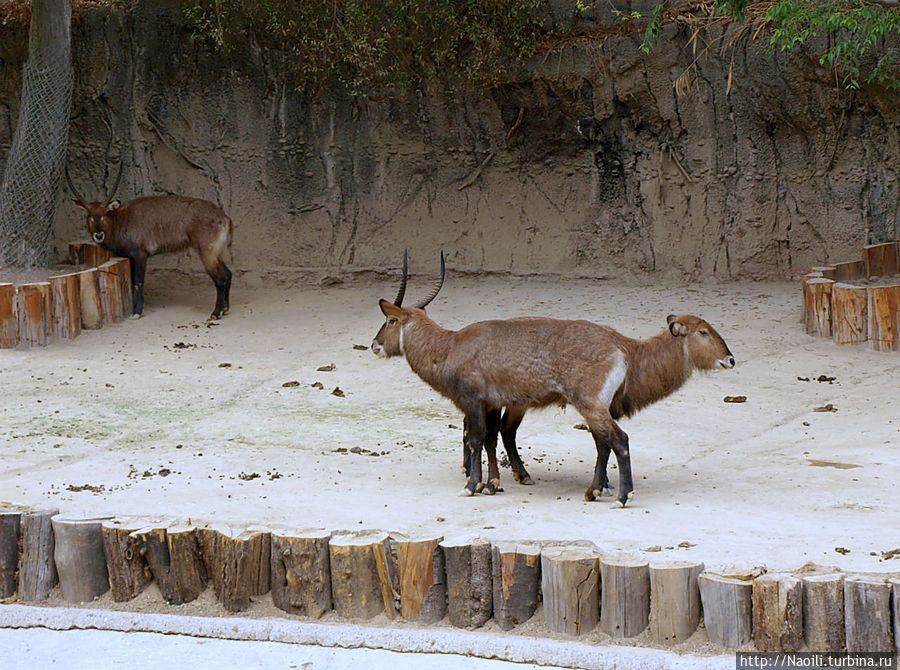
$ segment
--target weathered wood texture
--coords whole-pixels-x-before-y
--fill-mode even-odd
[[[106,560],[111,595],[116,602],[124,602],[132,599],[144,591],[152,579],[152,574],[136,538],[131,534],[142,526],[140,522],[128,519],[113,519],[102,522],[101,527],[104,553]]]
[[[271,585],[273,602],[279,608],[290,613],[319,618],[331,611],[333,606],[329,551],[330,531],[309,531],[297,532],[278,530],[271,533]]]
[[[144,557],[166,603],[178,605],[195,600],[205,588],[206,582],[205,566],[200,551],[197,530],[192,526],[170,525],[166,527],[153,526],[140,529],[131,534]],[[269,538],[262,538],[259,543],[266,543]]]
[[[716,645],[729,649],[736,649],[748,643],[752,638],[752,581],[739,579],[705,571],[698,576],[698,583],[703,611],[703,617],[709,640]]]
[[[851,576],[844,579],[845,628],[847,652],[878,652],[889,653],[894,651],[894,645],[891,621],[891,585],[881,579]]]
[[[806,301],[806,330],[808,334],[820,336],[831,337],[831,299],[832,287],[835,282],[829,279],[821,278],[811,278],[806,283],[805,297]]]
[[[113,259],[104,263],[97,268],[98,284],[104,323],[119,323],[125,318],[125,298],[123,290],[122,268],[117,259]]]
[[[50,282],[34,282],[26,284],[21,284],[16,287],[16,297],[18,321],[18,335],[19,343],[26,346],[43,346],[47,344],[50,332]]]
[[[543,610],[547,626],[552,632],[575,636],[585,634],[594,628],[599,620],[599,555],[594,548],[576,546],[553,546],[543,548],[541,554],[541,564],[543,600]]]
[[[895,649],[900,648],[900,578],[892,578],[887,581],[891,585],[892,591],[892,614]]]
[[[33,602],[46,598],[52,589],[59,581],[53,556],[55,544],[51,521],[51,517],[59,513],[57,508],[49,509],[34,509],[23,512],[20,521],[21,553],[19,567],[18,601]]]
[[[704,567],[702,563],[686,561],[662,561],[650,564],[650,630],[652,638],[659,644],[672,644],[683,642],[695,632],[700,620],[701,608],[698,578]]]
[[[397,555],[400,598],[400,613],[403,619],[423,623],[435,623],[443,619],[447,612],[447,590],[444,553],[439,544],[443,538],[439,536],[429,537],[395,537]]]
[[[17,592],[19,549],[20,525],[21,512],[17,510],[0,509],[0,599],[12,598]]]
[[[16,301],[15,297],[16,291],[15,285],[11,283],[0,283],[0,348],[14,348],[18,343],[18,323]]]
[[[834,275],[830,278],[838,282],[851,282],[855,280],[863,279],[866,277],[865,270],[865,264],[862,260],[839,263],[834,265],[835,270]]]
[[[802,301],[800,322],[804,325],[804,329],[808,329],[809,323],[809,309],[810,302],[808,281],[824,278],[821,272],[811,272],[804,275],[801,279]]]
[[[530,619],[533,615],[540,601],[541,572],[540,567],[540,548],[535,545],[502,542],[494,544],[492,551],[493,615],[499,626],[504,630],[508,630]]]
[[[110,259],[110,252],[91,241],[68,243],[70,260],[75,265],[79,265],[83,264],[92,267],[96,267],[106,262]]]
[[[251,597],[266,594],[270,587],[271,540],[268,532],[216,526],[196,530],[205,572],[220,603],[228,610],[234,612],[246,610],[250,607]]]
[[[900,283],[894,285],[884,286],[870,286],[867,291],[868,297],[868,335],[871,348],[877,351],[900,351]]]
[[[64,600],[74,603],[89,602],[109,590],[108,574],[104,552],[101,525],[108,518],[90,518],[59,514],[52,517],[51,521],[55,537],[54,557]]]
[[[381,613],[387,613],[390,619],[395,617],[399,609],[396,561],[388,533],[374,531],[355,534],[337,535],[332,537],[329,544],[332,592],[335,610],[342,617],[357,620],[368,620]]]
[[[81,322],[82,328],[91,330],[101,328],[103,324],[103,313],[99,287],[98,273],[96,268],[92,268],[78,272],[80,305],[81,307]]]
[[[832,336],[835,344],[851,344],[865,342],[868,338],[867,291],[866,287],[857,286],[841,283],[835,283],[832,287],[831,305],[832,319]]]
[[[862,250],[863,260],[867,277],[888,277],[900,273],[900,253],[898,253],[898,242],[893,242],[863,246]]]
[[[820,277],[821,276],[828,279],[835,280],[835,277],[837,269],[835,265],[823,265],[819,266],[813,266],[810,271],[820,273]]]
[[[791,575],[773,573],[760,576],[754,580],[752,593],[753,601],[753,635],[756,648],[761,651],[796,651],[801,647],[803,630],[802,621],[802,595],[801,580]]]
[[[844,603],[844,575],[840,573],[804,576],[802,582],[802,623],[804,640],[809,650],[817,652],[842,652],[845,648]]]
[[[650,604],[650,575],[648,562],[643,560],[628,556],[606,556],[600,560],[601,591],[600,625],[602,630],[614,638],[621,639],[635,637],[644,631],[649,624]]]
[[[491,560],[492,548],[488,542],[471,539],[446,539],[439,544],[444,553],[447,582],[449,620],[453,626],[470,629],[481,626],[491,617],[493,608],[493,594]]]
[[[79,279],[76,273],[55,276],[50,278],[51,302],[51,323],[52,335],[65,339],[73,339],[81,333],[81,313]]]
[[[120,257],[114,257],[111,261],[115,261],[117,274],[121,283],[122,308],[124,316],[127,317],[131,315],[133,311],[133,290],[131,278],[131,263],[129,259]]]

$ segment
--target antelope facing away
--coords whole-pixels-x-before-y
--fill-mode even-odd
[[[616,455],[619,473],[618,504],[624,507],[634,494],[628,438],[615,419],[630,415],[678,390],[696,369],[734,368],[735,360],[724,340],[706,321],[694,316],[668,316],[666,329],[645,341],[629,338],[608,327],[585,321],[529,317],[477,322],[456,331],[443,329],[426,315],[425,309],[441,288],[444,277],[444,260],[441,254],[441,277],[429,295],[411,307],[402,307],[407,281],[407,259],[404,253],[402,284],[393,303],[383,299],[378,303],[386,319],[370,347],[380,357],[404,356],[413,371],[425,382],[463,411],[468,480],[461,494],[470,495],[481,489],[481,449],[486,448],[489,458],[488,492],[497,490],[500,476],[490,452],[496,447],[497,429],[512,433],[513,453],[515,429],[528,409],[569,403],[582,415],[596,444],[597,458],[593,478],[584,495],[587,501],[597,500],[608,486],[606,470],[610,452]],[[530,480],[517,454],[509,456],[516,479],[525,484]],[[501,409],[508,410],[501,427]]]
[[[87,202],[75,188],[66,168],[65,175],[75,203],[87,212],[87,227],[94,241],[114,254],[130,258],[132,282],[134,289],[134,316],[139,317],[143,310],[143,287],[148,257],[159,253],[179,251],[192,247],[197,251],[204,266],[216,286],[217,294],[216,304],[210,318],[215,319],[228,312],[230,299],[231,272],[223,260],[224,253],[231,245],[233,233],[232,221],[219,206],[206,200],[170,194],[137,197],[122,204],[112,199],[121,179],[123,167],[122,162],[111,192],[104,200]]]

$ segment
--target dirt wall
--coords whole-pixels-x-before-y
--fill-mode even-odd
[[[231,63],[194,42],[177,2],[163,2],[128,13],[95,10],[83,12],[72,29],[76,85],[69,151],[69,167],[84,196],[99,195],[114,179],[122,145],[126,169],[118,197],[174,191],[221,203],[235,221],[234,269],[259,275],[291,269],[318,276],[397,266],[403,246],[409,246],[414,272],[436,271],[438,248],[445,249],[449,267],[459,271],[599,277],[652,271],[675,279],[791,277],[822,261],[857,258],[861,244],[897,235],[900,215],[900,118],[895,114],[897,99],[871,92],[843,92],[814,59],[803,55],[767,56],[765,39],[732,32],[733,47],[720,54],[721,32],[706,32],[699,42],[711,48],[695,62],[691,94],[678,98],[673,83],[694,61],[687,31],[668,26],[651,57],[638,51],[639,37],[613,35],[578,41],[543,54],[487,95],[430,88],[403,96],[374,99],[325,98],[315,100],[284,87],[267,53],[256,50]],[[15,123],[27,35],[23,27],[0,25],[0,167],[2,171]],[[64,193],[55,224],[56,247],[82,235],[83,219]],[[197,259],[172,258],[152,265],[199,271]]]

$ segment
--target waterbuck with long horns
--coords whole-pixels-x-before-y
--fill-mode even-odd
[[[426,315],[425,309],[441,288],[444,277],[444,260],[441,254],[441,278],[428,296],[411,307],[402,307],[407,281],[407,261],[405,253],[400,291],[393,303],[383,299],[378,302],[386,320],[372,342],[372,351],[380,357],[404,356],[414,372],[434,389],[452,401],[464,413],[464,438],[468,463],[468,479],[462,494],[471,495],[479,490],[482,478],[481,451],[485,446],[489,455],[496,442],[497,429],[514,431],[527,409],[570,403],[583,416],[594,439],[597,455],[593,478],[584,496],[589,502],[600,497],[607,486],[607,465],[610,452],[615,454],[619,471],[618,504],[624,507],[634,494],[628,438],[615,419],[630,415],[678,390],[696,369],[734,368],[735,360],[724,340],[706,321],[694,316],[668,316],[666,329],[645,341],[629,338],[608,327],[581,320],[558,320],[534,316],[474,323],[457,331],[443,329]],[[488,484],[495,491],[499,483],[499,473],[492,470]],[[501,427],[501,409],[507,408],[508,424]]]
[[[75,188],[66,167],[65,176],[75,204],[87,211],[87,228],[95,242],[115,254],[129,258],[131,263],[132,284],[134,288],[134,316],[139,317],[143,310],[143,287],[148,257],[159,253],[179,251],[192,247],[197,250],[204,267],[216,286],[217,294],[216,304],[210,318],[217,319],[229,310],[232,272],[224,263],[223,256],[232,243],[233,223],[220,207],[206,200],[170,194],[137,197],[122,204],[112,199],[122,177],[124,164],[120,163],[119,171],[110,193],[101,201],[87,202]]]

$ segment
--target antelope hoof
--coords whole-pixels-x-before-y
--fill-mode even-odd
[[[502,492],[504,490],[500,486],[499,479],[492,479],[487,482],[482,491],[485,495],[493,495],[498,492]]]
[[[479,482],[475,488],[475,492],[478,493],[482,492],[485,488],[485,484],[480,482]]]
[[[474,492],[469,490],[468,488],[463,488],[458,494],[459,497],[470,497],[474,495]]]
[[[590,489],[586,491],[584,497],[586,502],[592,502],[598,499],[602,494],[602,489]]]
[[[602,495],[605,496],[612,496],[613,492],[611,487],[607,486],[602,489]]]
[[[131,315],[131,319],[136,320],[141,318],[142,317],[142,313],[134,313]]]
[[[530,485],[535,484],[531,478],[527,473],[521,474],[514,471],[513,475],[516,482],[522,485]]]
[[[634,491],[630,491],[626,496],[625,500],[617,499],[612,508],[624,508],[628,502],[632,499],[634,495]]]

